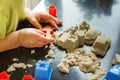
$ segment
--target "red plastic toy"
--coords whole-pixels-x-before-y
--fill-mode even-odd
[[[47,31],[43,29],[42,28],[42,32],[47,33]]]
[[[50,5],[49,8],[49,14],[55,17],[56,17],[56,6],[54,5]]]
[[[53,37],[54,32],[52,28],[50,27],[52,26],[44,26],[44,29],[43,27],[42,32],[44,32],[46,37],[50,37],[49,38]]]
[[[52,31],[51,29],[50,34],[53,35],[54,33],[53,29]]]
[[[4,71],[0,73],[0,80],[10,80],[10,79],[6,71]]]
[[[30,75],[24,75],[22,79],[23,80],[34,80],[34,78]]]

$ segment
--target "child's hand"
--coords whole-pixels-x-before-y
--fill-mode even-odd
[[[58,28],[57,24],[62,25],[62,21],[61,21],[58,19],[49,14],[41,13],[34,13],[35,17],[36,18],[38,22],[49,22],[53,28],[54,27],[57,31],[58,29]]]
[[[29,48],[38,47],[42,47],[49,43],[53,42],[56,40],[53,38],[48,38],[44,36],[46,34],[44,33],[40,30],[32,28],[27,28],[25,29],[21,29],[19,33],[18,41],[21,46]]]
[[[58,28],[57,24],[62,25],[62,21],[59,20],[51,15],[43,13],[35,13],[34,11],[34,14],[31,10],[27,9],[26,10],[27,20],[33,25],[37,28],[40,29],[43,27],[38,23],[41,22],[48,22],[52,25],[51,26],[58,30]]]

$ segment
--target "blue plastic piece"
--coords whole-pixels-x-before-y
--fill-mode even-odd
[[[104,80],[120,80],[120,64],[118,64],[116,65],[108,71],[106,75],[103,79]]]
[[[39,60],[36,65],[35,72],[35,80],[50,80],[51,78],[52,72],[53,70],[49,62],[47,61],[43,61]]]

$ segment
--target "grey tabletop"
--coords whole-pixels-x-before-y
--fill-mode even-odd
[[[44,5],[45,12],[47,12],[48,8],[48,6],[52,5],[56,5],[57,9],[57,18],[62,20],[63,21],[63,25],[60,27],[58,28],[62,31],[63,31],[67,28],[73,26],[78,25],[83,21],[85,20],[86,21],[90,24],[90,26],[95,28],[101,31],[102,33],[110,38],[111,38],[112,42],[110,47],[107,53],[104,57],[100,58],[101,62],[101,68],[105,69],[106,71],[110,69],[112,66],[111,61],[113,60],[114,56],[114,54],[119,53],[120,53],[120,41],[119,43],[120,37],[120,0],[40,0],[42,1],[42,5]],[[34,48],[30,49],[22,47],[21,47],[1,53],[0,54],[0,71],[4,71],[9,67],[7,66],[13,63],[12,58],[19,58],[19,62],[29,63],[33,65],[33,67],[31,68],[27,68],[26,70],[22,69],[18,69],[14,72],[13,73],[9,73],[11,76],[11,80],[21,80],[24,74],[29,74],[34,76],[35,66],[36,62],[39,60],[46,60],[44,57],[49,49],[41,48]],[[87,80],[91,75],[91,73],[84,73],[79,70],[77,66],[70,67],[70,72],[71,73],[67,74],[60,73],[56,67],[58,63],[59,64],[61,62],[62,58],[59,58],[65,55],[65,50],[61,49],[60,50],[57,46],[55,50],[54,50],[56,57],[53,61],[53,63],[51,64],[53,68],[53,72],[52,75],[51,80]],[[23,21],[18,25],[18,29],[20,29],[26,27],[34,27],[27,22],[28,21]],[[31,50],[32,50],[34,49],[36,54],[32,55],[31,54]],[[86,47],[84,48],[89,50],[91,48],[88,46],[83,46]],[[0,46],[1,48],[2,46],[2,45]]]

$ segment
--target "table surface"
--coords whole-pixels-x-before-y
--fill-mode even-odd
[[[47,12],[49,4],[50,5],[56,5],[57,9],[57,18],[61,19],[63,21],[63,25],[60,27],[59,27],[62,31],[69,27],[76,25],[78,25],[83,21],[85,20],[86,21],[90,24],[90,26],[95,28],[101,31],[102,33],[103,34],[109,37],[112,41],[111,46],[107,53],[105,57],[101,58],[100,57],[101,63],[101,68],[108,70],[112,67],[111,62],[114,57],[114,54],[120,52],[120,41],[119,43],[120,37],[120,0],[41,0],[41,2],[32,10],[35,11],[40,11]],[[22,76],[25,74],[30,74],[34,76],[35,65],[38,60],[46,60],[44,57],[49,49],[41,48],[34,48],[35,50],[35,54],[31,55],[31,50],[33,50],[33,47],[32,49],[22,48],[24,47],[20,47],[18,48],[1,53],[0,54],[0,71],[3,71],[7,69],[9,65],[13,63],[12,58],[19,58],[19,62],[30,63],[28,64],[33,64],[33,67],[31,68],[27,68],[26,70],[22,69],[18,69],[14,72],[13,73],[9,73],[11,76],[11,80],[21,80]],[[65,50],[59,49],[57,46],[55,50],[54,50],[56,57],[53,61],[52,65],[53,69],[51,80],[87,80],[91,75],[91,73],[86,73],[86,74],[80,71],[77,66],[70,67],[70,73],[68,74],[64,74],[59,72],[56,67],[58,63],[60,63],[62,59],[61,57],[65,55]],[[18,25],[18,29],[20,29],[26,27],[34,27],[25,21],[23,21]],[[86,50],[88,49],[89,51],[90,47],[86,46],[84,46]],[[1,48],[2,46],[2,45],[0,46]]]

